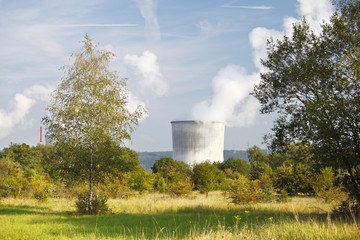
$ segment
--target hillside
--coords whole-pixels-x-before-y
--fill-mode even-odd
[[[172,157],[172,151],[163,151],[159,152],[138,152],[139,161],[143,166],[144,164],[145,168],[149,170],[153,165],[155,161],[164,157]],[[231,157],[236,158],[240,158],[246,160],[248,160],[248,155],[247,151],[243,150],[224,150],[224,160],[226,160]]]

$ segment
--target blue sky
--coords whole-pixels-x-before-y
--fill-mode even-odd
[[[172,150],[171,120],[207,120],[226,121],[225,142],[225,149],[244,150],[253,145],[264,147],[262,137],[271,131],[272,122],[275,116],[264,116],[259,114],[257,101],[248,94],[259,81],[259,72],[265,71],[259,63],[260,59],[266,57],[266,39],[271,37],[277,38],[290,33],[292,24],[305,16],[315,31],[319,31],[319,22],[328,19],[333,9],[329,0],[200,0],[196,1],[184,0],[90,0],[86,1],[74,0],[0,0],[0,149],[8,146],[10,142],[36,145],[39,141],[39,130],[42,118],[46,113],[45,109],[48,103],[48,95],[60,82],[63,74],[58,68],[71,63],[70,53],[80,50],[82,41],[86,33],[104,49],[114,52],[118,56],[111,64],[111,68],[117,71],[120,77],[128,78],[130,102],[129,108],[141,104],[147,108],[148,116],[141,121],[128,146],[137,151],[159,151]]]

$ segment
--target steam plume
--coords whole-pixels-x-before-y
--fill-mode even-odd
[[[243,67],[235,65],[229,65],[221,69],[213,79],[212,86],[213,95],[211,101],[204,101],[197,104],[193,107],[192,112],[194,119],[203,121],[210,120],[225,121],[228,126],[235,126],[239,127],[252,125],[254,123],[256,114],[258,110],[259,105],[255,99],[249,94],[260,80],[259,72],[267,70],[260,64],[260,59],[265,59],[267,55],[266,52],[266,42],[271,36],[275,39],[281,38],[285,34],[289,35],[292,31],[292,25],[299,20],[292,17],[284,18],[284,26],[282,31],[280,31],[259,27],[252,30],[249,35],[249,40],[253,49],[253,61],[258,70],[257,73],[248,74]],[[305,16],[312,29],[317,32],[321,29],[319,24],[324,21],[328,21],[332,13],[332,6],[329,0],[321,0],[317,1],[309,0],[298,0],[299,4],[297,9],[300,16]]]

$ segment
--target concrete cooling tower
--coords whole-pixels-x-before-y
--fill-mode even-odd
[[[214,162],[223,162],[224,137],[225,127],[225,122],[213,122],[191,121],[171,121],[172,127],[173,153],[173,159],[181,161],[191,165],[207,161]]]

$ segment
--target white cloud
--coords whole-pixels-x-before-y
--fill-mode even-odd
[[[127,109],[132,113],[133,113],[137,110],[139,106],[142,107],[147,111],[146,104],[138,98],[130,91],[128,91],[128,102]],[[146,112],[142,117],[140,120],[141,121],[145,120],[149,115],[148,116],[148,112]]]
[[[16,94],[13,101],[10,102],[9,107],[10,111],[6,112],[0,109],[0,140],[8,136],[12,131],[15,127],[15,126],[24,122],[27,114],[28,114],[30,109],[35,103],[36,102],[32,99],[27,97],[22,94]]]
[[[249,39],[253,49],[254,65],[261,71],[265,71],[264,67],[260,64],[260,59],[265,59],[267,56],[266,49],[266,45],[267,39],[273,38],[274,39],[281,39],[285,35],[291,35],[293,30],[293,24],[294,24],[300,21],[300,19],[296,19],[293,17],[288,17],[283,19],[283,28],[281,31],[259,27],[252,30],[249,35]],[[320,24],[324,21],[329,21],[330,17],[332,13],[332,4],[327,0],[321,0],[317,1],[309,0],[298,0],[299,3],[298,8],[299,15],[305,16],[309,24],[311,29],[316,32],[320,32]]]
[[[333,6],[329,0],[316,0],[318,1],[310,0],[298,0],[299,4],[297,8],[297,10],[300,16],[305,16],[307,20],[310,24],[314,31],[319,32],[321,28],[320,27],[320,23],[322,23],[322,21],[329,21],[330,18],[333,12]]]
[[[161,38],[160,28],[157,20],[157,16],[156,12],[158,0],[134,0],[137,4],[141,13],[141,14],[145,20],[145,27],[147,38],[150,40],[160,40]]]
[[[38,85],[34,85],[24,90],[23,94],[27,96],[28,97],[32,98],[35,100],[43,101],[48,102],[50,93],[54,90],[54,87],[48,86]]]
[[[10,101],[9,106],[9,110],[7,111],[0,109],[0,140],[5,138],[14,130],[24,124],[31,109],[38,101],[48,101],[48,96],[52,88],[39,85],[35,85],[26,89],[22,93],[18,93],[14,96],[14,100]]]
[[[132,55],[128,54],[124,57],[125,63],[126,63],[136,68],[136,74],[141,75],[142,79],[139,84],[140,86],[142,96],[145,97],[154,94],[157,96],[163,96],[167,93],[168,89],[168,85],[163,79],[157,60],[157,56],[153,53],[149,51],[145,51],[142,56]]]

